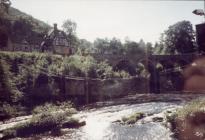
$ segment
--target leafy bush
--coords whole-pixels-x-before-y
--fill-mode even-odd
[[[12,128],[7,130],[3,131],[4,137],[23,137],[28,136],[32,134],[36,134],[43,133],[47,131],[49,131],[53,129],[60,128],[59,126],[61,126],[63,122],[64,122],[66,118],[66,114],[64,113],[50,113],[46,112],[40,115],[34,115],[29,122],[25,122],[25,123],[18,124]]]
[[[115,77],[124,78],[130,78],[130,74],[127,72],[123,70],[121,71],[119,71],[114,73]]]
[[[63,74],[69,75],[72,76],[83,77],[87,76],[91,78],[99,78],[103,79],[116,77],[123,78],[127,78],[131,76],[126,72],[124,71],[114,72],[112,67],[105,61],[101,62],[98,63],[93,57],[89,56],[87,56],[73,55],[73,56],[65,58],[63,62],[64,67]]]
[[[8,118],[10,118],[16,116],[17,112],[18,112],[16,107],[10,105],[6,103],[5,104],[4,103],[0,109],[0,119],[2,120]]]
[[[71,102],[61,102],[63,103],[58,103],[57,105],[49,103],[46,103],[43,105],[38,106],[33,109],[32,113],[34,114],[38,114],[48,112],[58,112],[62,111],[66,112],[66,115],[69,116],[72,114],[76,113],[76,111],[72,106]]]
[[[0,108],[0,120],[3,120],[8,119],[14,117],[25,115],[27,114],[27,109],[24,107],[20,105],[12,105],[8,103],[3,103]]]

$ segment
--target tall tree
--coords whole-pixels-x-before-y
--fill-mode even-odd
[[[76,35],[76,30],[77,26],[76,22],[73,21],[69,19],[68,19],[66,20],[65,20],[62,26],[63,30],[66,34],[69,41],[71,47],[72,46],[73,47],[78,45],[79,41],[78,43],[78,39]]]
[[[70,35],[74,35],[76,32],[77,25],[76,22],[73,21],[69,19],[65,20],[62,26],[63,29],[66,34]]]
[[[152,46],[152,43],[148,42],[146,44],[146,50],[149,55],[153,54],[154,50]]]
[[[94,46],[97,52],[102,54],[107,53],[110,45],[109,41],[106,37],[105,39],[97,38],[94,42]]]
[[[163,44],[161,43],[156,42],[153,49],[153,53],[159,55],[160,54],[164,54],[163,50],[164,48]]]
[[[168,30],[165,31],[164,34],[163,42],[165,46],[163,47],[166,47],[165,50],[166,53],[174,54],[179,53],[191,53],[196,51],[197,49],[195,43],[194,31],[192,25],[189,21],[181,21],[171,26],[169,26]]]
[[[129,55],[133,56],[134,55],[144,55],[145,53],[145,47],[141,47],[146,45],[144,43],[144,41],[142,44],[132,41],[126,41],[124,45],[126,54]]]
[[[110,45],[109,48],[110,52],[112,52],[114,54],[118,53],[122,53],[123,49],[122,44],[120,40],[121,39],[118,39],[114,37],[114,39],[113,37],[110,41]]]
[[[11,1],[9,0],[0,0],[0,4],[1,10],[0,8],[1,14],[2,17],[2,11],[3,13],[5,9],[6,13],[8,13],[8,11],[11,5]]]
[[[78,49],[78,53],[83,54],[87,54],[88,52],[91,53],[91,52],[93,48],[93,47],[92,43],[88,41],[85,39],[79,39],[77,47]]]

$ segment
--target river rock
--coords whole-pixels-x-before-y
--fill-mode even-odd
[[[67,121],[66,121],[62,124],[62,128],[78,128],[83,126],[87,124],[86,123],[85,121],[71,120],[73,121],[69,120]]]
[[[164,118],[162,117],[156,117],[152,118],[153,122],[163,122]]]

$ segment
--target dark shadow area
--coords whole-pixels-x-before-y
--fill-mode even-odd
[[[135,66],[131,66],[133,65],[127,60],[123,60],[119,61],[119,63],[115,66],[114,66],[113,70],[116,71],[122,71],[123,70],[127,72],[131,75],[133,76],[136,75],[136,71],[134,67]]]

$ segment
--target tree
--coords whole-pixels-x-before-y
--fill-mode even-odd
[[[66,34],[70,44],[69,45],[73,47],[78,45],[79,41],[78,43],[78,39],[76,35],[76,30],[77,26],[76,22],[73,21],[69,19],[65,20],[62,26],[63,30]]]
[[[182,22],[177,22],[177,23],[171,26],[169,26],[168,31],[167,29],[164,33],[164,37],[162,40],[164,44],[165,50],[165,52],[170,54],[183,53],[190,53],[195,52],[197,48],[196,47],[195,42],[194,31],[192,25],[189,21],[180,21]]]
[[[8,34],[5,28],[4,27],[0,27],[0,49],[3,48],[7,47],[8,39]]]
[[[133,55],[131,56],[136,55],[144,55],[145,53],[145,48],[142,48],[142,46],[140,46],[140,44],[136,42],[132,41],[126,41],[124,45],[125,49],[126,55]]]
[[[109,42],[109,46],[108,50],[109,48],[108,52],[109,51],[113,54],[119,54],[123,52],[123,49],[122,44],[120,40],[121,39],[118,39],[114,37],[115,38],[112,38]]]
[[[78,46],[78,51],[82,54],[86,53],[91,52],[91,51],[93,48],[92,43],[88,41],[85,39],[79,39],[79,42],[77,48]]]
[[[64,32],[68,35],[75,35],[77,26],[76,22],[73,21],[69,19],[68,19],[65,21],[64,22],[62,26]]]
[[[7,14],[8,12],[8,11],[11,5],[11,1],[9,0],[0,0],[0,2],[1,10],[3,10],[2,9],[6,11]],[[1,16],[2,14],[3,11],[1,11]]]
[[[110,45],[109,40],[107,38],[103,39],[97,38],[94,42],[94,46],[97,52],[98,53],[99,53],[103,54],[107,52]]]
[[[147,54],[151,55],[152,53],[153,55],[154,50],[152,46],[152,43],[148,42],[146,44],[146,48]]]
[[[114,37],[115,38],[113,38],[110,40],[106,38],[104,39],[97,38],[94,42],[94,47],[97,51],[99,53],[116,54],[121,54],[123,51],[123,46],[120,40],[121,39],[118,39]]]

